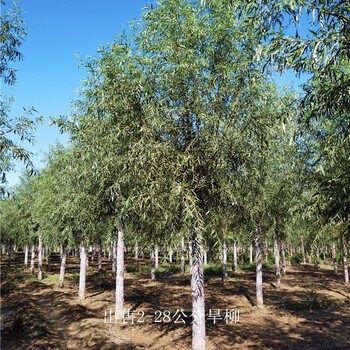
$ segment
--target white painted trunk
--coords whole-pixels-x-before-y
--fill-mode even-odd
[[[87,263],[86,265],[87,259],[87,255],[85,246],[82,244],[81,243],[80,250],[80,266],[79,285],[79,299],[84,301],[85,297],[86,277],[86,273]]]
[[[251,242],[249,247],[250,257],[250,264],[254,263],[253,262],[253,245]]]
[[[306,261],[306,254],[304,244],[303,236],[301,236],[301,247],[303,258],[303,262],[305,265]],[[291,256],[290,257],[291,259]]]
[[[28,265],[28,261],[29,251],[29,246],[27,243],[25,246],[25,251],[24,264],[27,268]]]
[[[192,303],[192,312],[193,316],[192,331],[192,350],[205,350],[206,339],[205,316],[204,286],[203,261],[203,251],[198,239],[197,233],[195,230],[191,230],[190,235],[190,252],[192,257],[191,274]]]
[[[115,316],[118,321],[123,320],[124,310],[124,239],[123,234],[124,234],[123,230],[119,229],[118,232],[117,251],[117,255],[116,278],[116,283]]]
[[[138,260],[139,250],[138,244],[136,242],[134,249],[134,256],[135,264],[138,264]]]
[[[263,282],[262,261],[262,243],[261,245],[262,236],[260,224],[258,224],[256,230],[256,244],[255,248],[256,254],[256,298],[257,306],[259,307],[263,307]]]
[[[342,256],[344,274],[344,281],[346,285],[349,285],[349,274],[347,262],[347,244],[346,239],[344,234],[342,237],[342,252],[343,258]]]
[[[332,244],[332,258],[333,262],[334,272],[336,275],[338,272],[338,268],[337,255],[336,257],[337,249],[336,244],[334,241]]]
[[[46,265],[49,265],[49,248],[46,244],[45,249],[45,253]]]
[[[38,251],[38,278],[40,281],[43,277],[42,266],[42,251],[43,249],[42,244],[42,240],[41,236],[39,236]]]
[[[116,272],[117,256],[117,242],[115,241],[113,241],[112,246],[112,254],[111,258],[112,266],[112,271],[114,275]]]
[[[35,247],[36,246],[32,245],[31,250],[31,261],[30,270],[31,274],[34,274],[35,264]]]
[[[223,241],[222,257],[223,271],[223,277],[225,280],[228,276],[227,267],[227,242],[225,238]]]
[[[169,254],[169,262],[170,264],[173,263],[173,251],[170,247]]]
[[[10,267],[12,259],[13,250],[13,246],[11,242],[8,245],[8,255],[7,266]]]
[[[233,246],[233,271],[236,272],[237,272],[238,268],[237,255],[237,245],[236,241],[234,241]]]
[[[65,246],[61,245],[61,253],[62,253],[60,269],[59,283],[59,287],[62,288],[63,288],[64,285],[65,269],[67,254],[67,250]]]
[[[155,268],[157,269],[159,266],[159,250],[157,244],[155,247]]]
[[[285,276],[286,274],[286,264],[285,247],[285,242],[283,238],[281,241],[281,251],[282,267],[282,276]]]
[[[204,265],[207,265],[208,261],[207,260],[207,249],[204,248],[203,250],[203,254],[204,256],[203,257]]]
[[[101,271],[102,269],[102,246],[101,241],[98,246],[98,271]]]
[[[275,270],[276,284],[276,288],[279,288],[281,283],[281,279],[280,264],[280,254],[278,241],[276,238],[274,241],[274,248],[275,260],[275,264],[276,272]]]

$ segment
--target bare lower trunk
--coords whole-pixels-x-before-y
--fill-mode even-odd
[[[275,271],[276,277],[276,288],[279,288],[281,283],[280,263],[280,256],[278,240],[276,238],[274,241],[274,247],[275,261],[276,273]]]
[[[31,274],[34,274],[35,264],[35,247],[36,246],[32,245],[31,250],[31,261],[30,270]]]
[[[234,241],[233,246],[233,271],[236,272],[237,272],[238,268],[237,255],[237,245],[236,241]]]
[[[317,245],[316,252],[316,257],[315,266],[318,270],[320,267],[320,257],[319,248]]]
[[[306,261],[306,254],[304,244],[303,236],[301,236],[301,247],[303,258],[303,262],[305,265]],[[291,259],[291,256],[290,257]]]
[[[250,264],[254,263],[253,262],[253,245],[251,242],[249,247],[250,257]]]
[[[124,236],[123,238],[124,233],[122,229],[118,230],[117,252],[117,256],[116,277],[116,289],[115,310],[115,314],[116,320],[122,320],[124,312]]]
[[[157,245],[156,245],[154,250],[155,252],[155,268],[157,269],[159,266],[159,250]]]
[[[136,242],[134,249],[134,260],[136,265],[138,264],[138,260],[139,250],[138,244]]]
[[[204,291],[203,259],[203,252],[201,244],[199,241],[198,236],[196,230],[192,229],[190,233],[190,241],[192,261],[191,270],[191,278],[192,300],[192,312],[193,316],[192,331],[192,350],[205,350],[206,331],[205,326],[205,314]]]
[[[155,251],[152,247],[151,252],[150,260],[151,268],[151,279],[153,282],[156,278],[155,271],[156,271],[155,264]]]
[[[181,273],[184,274],[185,272],[185,245],[184,238],[182,238],[181,241]]]
[[[203,259],[204,265],[207,265],[208,261],[207,260],[207,250],[205,247],[203,250],[203,256],[204,254]]]
[[[67,255],[67,251],[66,246],[62,245],[61,246],[61,251],[62,255],[61,260],[60,272],[59,281],[59,287],[62,288],[63,288],[64,285],[65,269]]]
[[[84,245],[85,244],[81,244],[80,249],[80,266],[79,285],[79,299],[84,301],[85,297],[86,275],[87,261],[87,256],[86,249]]]
[[[170,247],[169,254],[169,263],[171,264],[173,261],[173,251]]]
[[[49,249],[47,245],[45,247],[45,257],[46,265],[49,265]]]
[[[116,272],[117,256],[117,242],[115,241],[113,241],[112,246],[112,254],[111,258],[112,266],[112,271],[114,275]]]
[[[41,236],[39,236],[38,251],[38,279],[41,280],[43,276],[42,269],[42,241]]]
[[[285,276],[286,274],[286,264],[285,247],[285,242],[283,238],[281,241],[281,250],[282,266],[282,276]]]
[[[223,279],[226,279],[228,277],[227,264],[227,242],[225,238],[223,242],[222,256],[223,272],[222,270],[223,275]]]
[[[29,251],[29,246],[27,243],[25,246],[25,251],[24,264],[27,268],[28,265],[28,261]]]
[[[8,245],[8,249],[7,247],[8,253],[7,266],[10,267],[11,265],[13,250],[13,246],[11,242]]]
[[[347,262],[347,244],[345,235],[343,235],[341,239],[342,243],[342,252],[343,258],[342,256],[344,274],[344,281],[346,285],[349,285],[349,274]]]
[[[261,230],[260,223],[257,224],[256,233],[256,247],[255,245],[256,251],[256,298],[257,306],[259,307],[263,307],[263,287],[262,283],[263,283],[262,261],[262,238],[262,234]]]
[[[337,274],[338,272],[338,265],[336,253],[337,247],[336,249],[336,244],[334,241],[332,244],[332,257],[334,270],[334,274]]]
[[[103,243],[99,242],[98,249],[98,271],[101,271],[102,269],[102,244]]]

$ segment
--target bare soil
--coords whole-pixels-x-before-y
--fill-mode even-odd
[[[115,297],[115,283],[107,260],[104,261],[104,270],[98,274],[96,265],[91,262],[88,270],[86,300],[78,302],[78,259],[70,257],[67,264],[65,288],[57,288],[59,265],[59,256],[52,256],[49,265],[44,266],[45,275],[43,280],[39,281],[29,273],[29,269],[23,267],[23,254],[17,253],[10,268],[6,267],[5,256],[1,262],[1,316],[2,326],[1,349],[140,349],[191,349],[191,296],[189,276],[163,274],[153,283],[147,274],[136,272],[133,261],[127,262],[127,271],[125,277],[125,307],[127,316],[124,323],[114,323],[113,305]],[[273,270],[264,270],[264,309],[259,309],[254,305],[255,293],[255,274],[249,271],[231,272],[224,283],[219,276],[206,277],[205,286],[207,337],[207,349],[217,350],[222,349],[350,349],[350,289],[344,285],[341,273],[335,276],[330,266],[324,265],[319,270],[310,265],[289,266],[280,288],[275,288]],[[232,310],[239,311],[239,321],[224,317]]]

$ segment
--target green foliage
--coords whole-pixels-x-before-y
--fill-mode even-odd
[[[290,259],[291,264],[294,265],[298,265],[302,263],[303,261],[303,257],[302,253],[296,253],[298,254],[294,254]]]

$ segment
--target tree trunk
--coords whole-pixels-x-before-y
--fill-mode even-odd
[[[87,258],[86,248],[85,248],[84,244],[81,244],[80,249],[80,266],[79,285],[79,298],[81,301],[85,299],[85,294],[86,278]]]
[[[320,259],[319,246],[317,246],[316,251],[316,260],[315,265],[316,269],[320,269]]]
[[[151,271],[151,279],[152,281],[156,280],[155,270],[156,272],[155,263],[155,250],[152,246],[150,259]]]
[[[226,239],[223,240],[222,255],[222,277],[223,281],[228,278],[227,261],[227,243]]]
[[[185,244],[184,239],[182,236],[181,243],[181,273],[184,274],[185,272]]]
[[[169,253],[169,262],[170,264],[173,263],[173,250],[174,249],[170,248]]]
[[[67,254],[67,250],[66,246],[62,244],[61,247],[61,251],[62,255],[61,260],[60,272],[59,281],[59,288],[63,288],[64,285],[65,269]]]
[[[301,247],[303,258],[303,263],[306,264],[306,254],[304,244],[303,236],[301,236]],[[291,259],[291,256],[290,257]]]
[[[31,260],[30,271],[32,275],[34,274],[35,264],[35,245],[32,245],[31,250]]]
[[[8,253],[7,266],[10,267],[11,265],[13,250],[13,246],[11,240],[8,244]]]
[[[204,255],[203,259],[204,265],[207,265],[208,262],[207,257],[207,249],[205,248],[203,248],[203,255]]]
[[[102,244],[100,240],[98,247],[98,271],[100,272],[102,269],[102,255],[103,253],[102,248]]]
[[[25,251],[24,264],[27,268],[28,265],[28,261],[29,251],[29,246],[27,243],[25,246]]]
[[[136,241],[134,248],[134,260],[136,265],[138,265],[138,261],[139,249],[137,242]]]
[[[253,262],[253,245],[251,242],[249,247],[250,257],[250,264],[254,263]]]
[[[349,274],[347,262],[347,244],[345,234],[343,234],[341,239],[342,243],[342,253],[343,257],[342,257],[344,273],[344,281],[346,285],[349,285]]]
[[[43,277],[42,268],[42,249],[43,251],[42,243],[42,239],[40,235],[39,235],[38,252],[38,278],[40,281]]]
[[[156,245],[154,250],[155,256],[155,268],[157,269],[159,266],[159,250],[157,245]]]
[[[337,274],[338,273],[338,269],[337,254],[336,256],[337,252],[336,244],[334,241],[332,244],[332,257],[334,270],[334,274]]]
[[[117,255],[117,242],[114,240],[112,244],[111,262],[112,264],[112,273],[115,274],[116,274]]]
[[[203,259],[203,252],[201,244],[197,233],[195,229],[192,229],[190,233],[190,242],[192,262],[191,269],[191,278],[192,300],[192,313],[193,317],[192,330],[192,350],[205,350],[206,331],[205,326],[205,314],[204,291]]]
[[[281,281],[280,264],[280,257],[279,246],[277,238],[275,238],[274,243],[275,262],[276,272],[276,287],[277,289],[280,287]]]
[[[285,276],[286,274],[286,264],[285,247],[285,241],[283,238],[281,241],[281,250],[282,266],[282,276]]]
[[[238,242],[234,241],[233,246],[233,271],[236,272],[237,272],[238,268],[237,255],[237,243]]]
[[[260,223],[258,223],[256,229],[256,247],[255,245],[256,251],[256,298],[257,306],[259,307],[263,307],[263,282],[262,261],[262,235]]]
[[[123,238],[124,233],[122,229],[118,229],[117,253],[116,279],[116,288],[115,311],[115,317],[117,321],[123,320],[124,310],[124,236]]]

